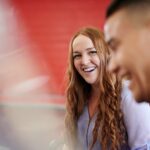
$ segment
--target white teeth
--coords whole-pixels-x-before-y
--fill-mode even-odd
[[[86,72],[90,72],[94,70],[96,68],[94,67],[91,67],[87,68],[82,69]]]

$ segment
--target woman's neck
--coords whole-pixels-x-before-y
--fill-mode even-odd
[[[88,102],[88,107],[90,118],[94,117],[93,116],[96,112],[98,104],[100,92],[100,89],[98,87],[94,87],[93,89],[92,87],[91,94],[91,95]]]

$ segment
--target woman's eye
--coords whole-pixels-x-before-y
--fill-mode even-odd
[[[89,53],[92,55],[97,54],[97,51],[90,51]]]
[[[75,55],[74,54],[73,59],[77,59],[81,57],[81,55],[77,54],[79,55]]]

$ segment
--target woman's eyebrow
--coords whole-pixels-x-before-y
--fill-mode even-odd
[[[81,52],[75,51],[74,50],[73,54],[77,54]]]
[[[89,47],[84,50],[92,50],[96,48],[94,47]],[[73,54],[81,53],[77,50],[75,50],[74,52],[73,50]]]
[[[87,50],[91,50],[96,48],[94,47],[90,47],[90,48],[85,49]]]

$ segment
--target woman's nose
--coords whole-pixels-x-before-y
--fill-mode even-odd
[[[85,55],[83,55],[81,59],[81,63],[84,65],[88,64],[90,61],[90,60],[89,56]]]

